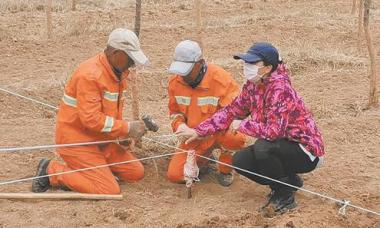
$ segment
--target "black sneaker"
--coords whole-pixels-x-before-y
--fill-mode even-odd
[[[276,190],[277,198],[275,201],[275,212],[279,213],[283,213],[287,211],[296,207],[297,205],[295,199],[295,191],[289,188],[284,188],[286,187]]]
[[[49,177],[41,177],[43,178],[34,179],[32,182],[32,191],[36,193],[39,193],[47,191],[50,187],[50,184]],[[50,162],[51,161],[43,157],[39,163],[37,170],[36,177],[44,176],[47,175],[47,168]]]
[[[290,206],[294,206],[293,208],[296,206],[294,199],[294,194],[297,189],[287,186],[282,185],[277,183],[273,183],[275,184],[270,185],[271,191],[267,196],[267,203],[260,209],[264,209],[270,205],[272,205],[276,208],[278,208],[278,204],[280,203],[282,208],[285,204],[285,207],[287,203],[286,199],[288,200],[288,204],[290,204]],[[283,182],[288,183],[297,187],[302,187],[303,185],[303,181],[301,177],[296,174],[292,174],[289,176],[284,178],[278,179]],[[293,194],[293,200],[290,198],[292,192]],[[293,204],[294,201],[294,205]]]
[[[266,196],[267,200],[266,204],[263,206],[262,206],[260,210],[262,210],[266,208],[267,207],[272,204],[273,205],[275,205],[279,197],[278,193],[277,195],[276,193],[276,189],[274,187],[270,186],[271,189],[270,193]]]
[[[232,173],[228,173],[226,174],[222,173],[218,173],[217,175],[217,179],[219,184],[224,187],[228,187],[233,183],[234,177]]]

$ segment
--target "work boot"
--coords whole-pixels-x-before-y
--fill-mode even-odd
[[[213,172],[212,168],[207,165],[199,167],[199,173],[198,178],[200,179],[204,179],[205,177]]]
[[[32,182],[32,191],[36,193],[39,193],[47,191],[50,187],[50,184],[49,177],[43,177],[35,179]],[[38,177],[48,175],[47,170],[47,168],[50,162],[51,161],[43,157],[39,163],[37,170],[36,176],[34,177]]]
[[[217,179],[219,184],[224,187],[228,187],[233,183],[234,177],[232,173],[226,173],[228,174],[222,173],[218,173],[217,175]]]

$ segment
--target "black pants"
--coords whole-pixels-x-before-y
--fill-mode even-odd
[[[258,139],[255,144],[244,149],[236,153],[233,158],[233,165],[240,168],[291,184],[291,180],[294,175],[298,173],[306,173],[314,170],[320,158],[317,158],[312,162],[309,157],[300,147],[298,143],[290,141],[286,139],[281,139],[273,141],[270,141],[262,139]],[[283,186],[267,179],[250,174],[240,170],[235,170],[240,174],[262,185],[269,185],[272,189]]]

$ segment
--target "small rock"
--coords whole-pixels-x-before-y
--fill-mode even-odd
[[[115,217],[123,221],[125,221],[126,220],[128,216],[128,212],[125,210],[117,210],[113,212],[114,217]]]
[[[293,228],[296,226],[294,225],[293,221],[288,221],[290,222],[286,223],[286,227]]]
[[[275,208],[274,207],[270,205],[270,206],[267,207],[262,210],[263,216],[264,217],[268,218],[272,218],[276,216]]]

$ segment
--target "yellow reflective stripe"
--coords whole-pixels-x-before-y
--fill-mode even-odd
[[[208,97],[199,97],[198,100],[198,106],[210,105],[217,106],[219,101],[219,97],[214,97],[210,96]]]
[[[69,106],[76,107],[77,107],[77,100],[74,98],[64,93],[63,99],[62,99],[65,104]]]
[[[170,115],[170,119],[173,120],[174,120],[179,116],[181,116],[185,118],[185,116],[184,115],[180,113],[178,113]]]
[[[180,96],[175,96],[175,97],[177,104],[179,104],[189,106],[191,102],[191,98],[190,97]]]
[[[103,129],[102,128],[101,132],[111,132],[112,129],[114,124],[114,118],[107,116],[106,117]]]
[[[104,91],[104,98],[110,101],[111,101],[115,102],[119,100],[118,99],[119,93],[113,93],[106,91]]]

